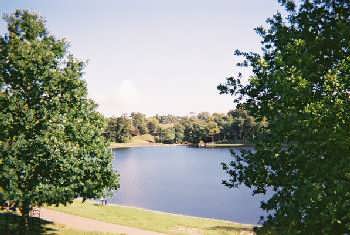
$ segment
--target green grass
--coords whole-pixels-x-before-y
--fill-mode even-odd
[[[6,212],[0,210],[0,235],[20,235],[24,234],[29,235],[117,235],[114,233],[106,233],[92,232],[80,231],[75,229],[71,229],[66,227],[62,225],[56,224],[42,219],[36,218],[30,218],[29,228],[26,232],[22,224],[22,218],[18,215],[14,213],[10,213]]]
[[[146,146],[150,145],[155,144],[155,137],[149,134],[145,134],[145,135],[136,136],[132,137],[130,141],[127,143],[112,143],[111,146],[113,148],[125,148],[142,146]]]
[[[153,136],[149,134],[145,134],[143,135],[131,137],[133,138],[131,139],[130,143],[136,144],[151,143],[155,143],[155,141],[154,136]]]
[[[91,202],[87,202],[83,203],[76,201],[74,203],[65,207],[64,206],[56,207],[49,207],[52,209],[63,212],[102,221],[112,223],[148,230],[177,235],[190,234],[219,235],[224,235],[228,234],[237,235],[242,231],[251,231],[252,226],[248,225],[244,225],[227,221],[209,219],[194,217],[178,215],[135,208],[115,205],[103,206],[97,205]]]
[[[56,233],[53,234],[58,235],[119,235],[116,233],[109,233],[95,232],[91,232],[83,231],[72,229],[66,228],[65,226],[61,225],[54,225],[54,229],[56,229]]]

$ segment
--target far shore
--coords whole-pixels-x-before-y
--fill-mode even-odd
[[[192,147],[209,148],[234,148],[247,147],[251,147],[254,145],[248,144],[224,144],[208,143],[204,145],[198,146],[191,144],[167,144],[157,143],[153,143],[149,142],[151,143],[113,143],[110,145],[112,149],[130,148],[147,147],[165,147],[184,146]]]
[[[112,149],[128,148],[145,147],[165,147],[182,146],[190,146],[187,144],[171,144],[153,143],[112,143],[111,146]]]

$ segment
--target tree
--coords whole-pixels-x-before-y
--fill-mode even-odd
[[[150,135],[154,136],[157,142],[165,142],[165,133],[170,138],[166,138],[168,143],[172,142],[179,143],[186,142],[196,144],[200,142],[211,142],[232,143],[250,143],[250,141],[255,135],[256,131],[262,123],[256,123],[255,119],[244,110],[238,109],[232,110],[226,114],[215,113],[212,115],[204,111],[196,116],[181,116],[165,115],[161,116],[157,115],[147,118],[143,113],[132,113],[130,118],[124,115],[107,119],[108,125],[105,131],[104,135],[111,140],[115,142],[125,142],[129,141],[130,137],[139,135],[147,130]],[[175,132],[175,138],[171,137],[172,130],[164,130],[169,128],[173,128]]]
[[[349,147],[350,139],[350,102],[349,98],[350,84],[350,1],[304,0],[296,4],[289,0],[279,0],[286,9],[287,16],[283,17],[279,12],[267,21],[269,25],[267,29],[260,27],[256,30],[262,38],[262,55],[237,51],[236,55],[244,56],[241,66],[251,66],[254,75],[250,77],[248,83],[241,82],[242,75],[229,78],[226,83],[218,87],[222,93],[228,93],[235,96],[235,102],[257,118],[257,121],[267,120],[269,126],[261,128],[254,141],[255,151],[244,151],[239,154],[235,154],[232,162],[223,166],[230,178],[224,183],[231,188],[243,184],[253,188],[255,194],[270,192],[271,197],[262,203],[262,208],[270,214],[264,218],[261,233],[280,234],[350,234],[350,151]]]
[[[225,118],[226,118],[225,114],[221,113],[213,113],[212,117],[211,117],[213,121],[217,123],[219,127],[223,127],[224,126],[226,121]]]
[[[231,124],[230,122],[229,128],[231,131],[231,135],[229,135],[233,141],[238,142],[244,143],[251,142],[254,137],[258,127],[254,117],[248,114],[246,110],[239,108],[241,109],[230,110],[232,111],[228,112],[228,116],[230,116],[233,118]]]
[[[5,201],[6,196],[5,193],[6,193],[2,187],[0,187],[0,209],[3,204],[4,206],[4,204],[6,200]]]
[[[158,134],[159,132],[159,128],[160,128],[158,119],[154,117],[150,118],[147,122],[147,127],[149,134],[153,135],[154,136]]]
[[[169,124],[173,123],[177,121],[177,117],[173,115],[169,115],[170,114],[166,115],[156,115],[155,118],[162,124]]]
[[[215,143],[214,142],[215,140],[215,136],[219,134],[220,133],[220,129],[217,123],[213,121],[209,121],[207,125],[208,130],[208,134],[211,138],[211,142]]]
[[[208,112],[200,112],[199,114],[198,112],[197,118],[204,121],[208,121],[210,116],[210,113]]]
[[[0,186],[6,193],[6,199],[20,207],[24,220],[27,224],[30,210],[33,206],[50,205],[71,202],[75,197],[90,198],[98,197],[105,189],[118,189],[118,175],[113,171],[111,162],[112,156],[108,144],[102,135],[105,125],[103,116],[96,112],[96,104],[87,98],[86,82],[81,79],[84,63],[74,58],[68,51],[68,43],[64,40],[57,39],[48,33],[43,19],[37,15],[27,11],[17,10],[14,14],[4,17],[8,25],[8,34],[1,35],[0,42],[0,158]]]
[[[137,135],[139,134],[143,135],[148,133],[148,131],[146,123],[146,116],[144,114],[136,112],[132,112],[134,113],[131,113],[132,123],[135,128],[137,131],[138,132]]]
[[[184,130],[185,130],[184,126],[180,123],[176,123],[174,126],[175,133],[175,137],[174,141],[177,143],[182,143],[184,139]]]
[[[198,120],[192,120],[192,124],[191,122],[190,125],[186,125],[185,128],[184,132],[185,136],[185,141],[195,144],[199,144],[201,141],[205,142],[209,142],[209,138],[208,129],[206,123],[202,121]]]
[[[159,136],[161,143],[170,144],[174,143],[175,141],[175,129],[171,127],[167,127],[169,128],[161,128],[160,131],[160,138]]]
[[[131,137],[131,133],[132,125],[131,120],[125,115],[123,115],[119,117],[113,117],[108,119],[108,123],[106,131],[107,132],[110,139],[115,142],[120,143],[124,143],[129,141]]]

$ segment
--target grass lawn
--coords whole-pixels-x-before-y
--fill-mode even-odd
[[[149,134],[144,134],[146,135],[135,136],[131,138],[130,142],[126,143],[112,143],[111,146],[113,148],[124,148],[142,146],[146,146],[150,145],[155,144],[155,137]]]
[[[91,232],[81,231],[73,229],[68,228],[62,225],[54,224],[52,222],[46,221],[42,219],[36,218],[31,218],[30,222],[29,231],[26,233],[23,229],[22,222],[21,224],[22,218],[16,214],[12,213],[5,212],[0,210],[0,235],[24,235],[22,234],[30,235],[117,235],[115,234],[107,233]]]
[[[145,134],[143,135],[131,137],[133,138],[131,139],[130,143],[136,144],[151,143],[155,143],[155,139],[154,136],[153,136],[149,134]]]
[[[186,216],[178,215],[135,208],[115,205],[101,206],[90,201],[83,203],[76,201],[68,206],[52,207],[49,208],[52,209],[63,212],[102,221],[112,223],[133,227],[175,235],[191,234],[220,235],[231,234],[235,235],[235,234],[239,235],[241,231],[251,231],[253,226],[239,224],[226,221],[217,220]]]

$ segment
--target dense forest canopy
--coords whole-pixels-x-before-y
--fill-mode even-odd
[[[154,136],[155,141],[161,143],[190,143],[197,144],[202,142],[207,143],[211,142],[222,143],[250,143],[255,136],[257,130],[267,122],[261,122],[257,123],[254,118],[245,111],[241,109],[236,109],[225,114],[221,113],[215,113],[211,114],[207,112],[202,112],[195,115],[184,116],[164,115],[157,115],[149,117],[141,113],[131,113],[131,115],[122,115],[118,117],[107,118],[108,125],[105,132],[111,141],[120,143],[129,142],[133,136],[148,134]]]

